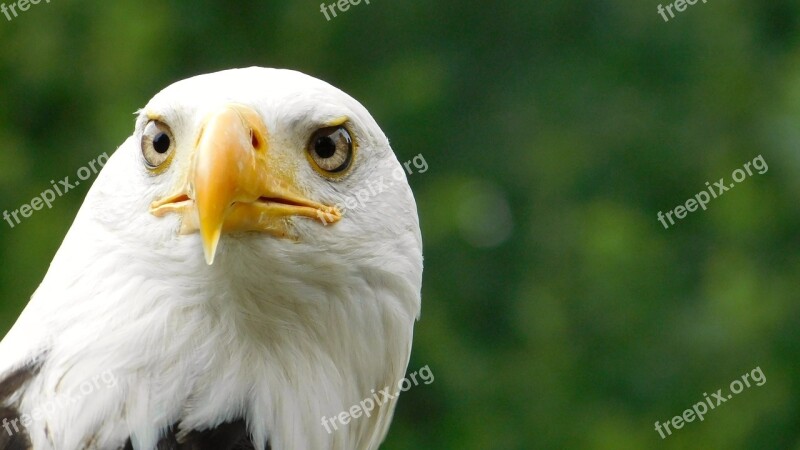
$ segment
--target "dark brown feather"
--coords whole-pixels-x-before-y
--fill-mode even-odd
[[[0,417],[0,450],[31,450],[32,448],[27,430],[20,422],[20,413],[15,405],[9,404],[9,399],[20,390],[25,388],[29,381],[39,373],[43,360],[39,358],[32,361],[28,364],[13,371],[4,376],[0,381]]]
[[[164,438],[159,440],[156,450],[254,450],[255,447],[248,433],[244,420],[225,423],[213,429],[199,431],[195,429],[179,439],[176,431],[177,427],[172,427]],[[130,438],[123,450],[133,450]],[[265,447],[270,450],[269,444]]]

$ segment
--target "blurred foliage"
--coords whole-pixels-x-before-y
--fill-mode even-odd
[[[401,161],[423,153],[431,169],[410,179],[418,200],[425,241],[426,267],[422,318],[417,327],[411,370],[430,364],[437,381],[403,394],[385,449],[674,448],[800,448],[800,294],[800,207],[800,2],[700,2],[666,24],[656,12],[657,2],[584,0],[537,2],[420,1],[362,3],[328,23],[314,1],[57,0],[35,6],[9,23],[0,15],[0,191],[4,209],[12,210],[105,151],[116,148],[133,129],[133,113],[161,88],[187,76],[226,68],[253,65],[294,68],[326,80],[361,100],[383,127]],[[12,230],[1,222],[0,327],[7,331],[42,278],[89,186],[82,186]],[[761,153],[770,171],[753,177],[666,231],[656,218]],[[749,390],[664,440],[652,429],[758,365],[768,383]]]

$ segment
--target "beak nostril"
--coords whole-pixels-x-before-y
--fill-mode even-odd
[[[252,147],[256,150],[260,150],[261,148],[261,142],[257,134],[252,130],[250,130],[251,140]]]

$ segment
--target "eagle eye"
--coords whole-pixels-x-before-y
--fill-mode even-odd
[[[341,126],[328,127],[320,129],[313,134],[309,142],[307,151],[311,160],[318,169],[322,171],[324,175],[338,175],[344,173],[351,165],[353,160],[354,148],[353,141],[350,134],[346,128]]]
[[[161,122],[153,120],[147,124],[142,135],[141,145],[143,157],[148,168],[152,170],[158,169],[165,165],[170,160],[175,148],[175,140],[169,127],[165,124]]]

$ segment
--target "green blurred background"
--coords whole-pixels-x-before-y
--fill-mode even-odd
[[[757,2],[711,0],[693,6],[666,24],[651,1],[370,1],[326,22],[317,1],[54,0],[34,6],[10,22],[0,15],[0,209],[14,210],[103,152],[115,149],[133,130],[133,113],[166,85],[194,74],[250,65],[294,68],[331,82],[360,100],[381,124],[402,162],[423,153],[430,170],[410,176],[422,220],[426,259],[422,320],[417,325],[411,371],[429,364],[436,381],[403,394],[385,449],[520,449],[549,448],[800,449],[800,232],[800,151],[800,2],[785,0]],[[43,276],[89,187],[84,185],[13,229],[0,221],[0,333],[8,330]],[[656,219],[657,211],[668,211],[761,153],[770,171],[754,176],[666,231]],[[768,382],[748,390],[662,441],[653,424],[666,421],[759,365]]]

